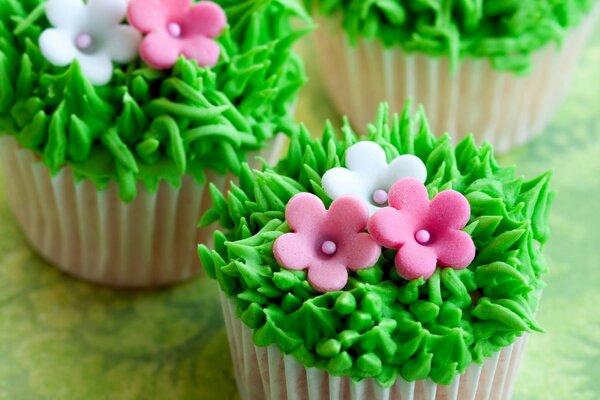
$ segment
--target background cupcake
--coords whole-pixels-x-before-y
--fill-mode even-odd
[[[497,166],[490,145],[478,148],[470,136],[453,149],[448,135],[435,139],[421,114],[421,123],[410,118],[409,107],[389,121],[387,107],[382,107],[374,124],[369,126],[368,141],[360,141],[349,125],[343,126],[343,140],[338,140],[330,125],[320,140],[315,140],[303,129],[293,137],[287,157],[273,169],[258,172],[245,167],[238,187],[233,187],[226,198],[215,193],[215,204],[210,216],[219,218],[223,231],[215,233],[215,250],[200,245],[199,253],[206,271],[220,283],[224,313],[239,390],[242,399],[360,399],[509,398],[528,333],[539,330],[534,317],[543,285],[542,274],[547,270],[540,252],[548,236],[547,216],[552,197],[548,173],[529,181],[515,175],[514,169]]]
[[[406,100],[411,98],[425,106],[433,131],[440,133],[449,132],[455,141],[473,132],[478,143],[486,140],[495,146],[496,151],[504,151],[523,143],[543,129],[562,100],[582,46],[594,25],[600,9],[588,0],[496,2],[455,2],[449,5],[438,2],[389,1],[383,2],[305,0],[306,7],[313,11],[320,26],[315,42],[324,83],[334,104],[342,115],[348,115],[353,123],[361,129],[369,122],[379,101],[386,99],[394,110],[400,110]]]
[[[20,2],[0,0],[0,97],[0,149],[11,207],[31,244],[44,257],[67,272],[92,281],[121,286],[149,286],[167,284],[190,277],[200,270],[192,243],[207,241],[211,230],[198,231],[195,225],[208,203],[207,181],[224,190],[228,178],[239,173],[241,161],[259,154],[270,160],[281,149],[274,138],[286,128],[297,91],[305,80],[301,63],[291,50],[292,43],[304,32],[291,28],[289,19],[296,14],[293,8],[271,1],[231,1],[203,2],[134,0],[92,0],[88,1],[34,0]]]

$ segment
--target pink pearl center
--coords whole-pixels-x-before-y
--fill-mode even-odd
[[[430,241],[431,237],[430,233],[426,230],[423,229],[416,232],[415,237],[416,241],[419,243],[423,245],[428,243]]]
[[[373,194],[373,200],[376,204],[383,205],[388,202],[388,195],[386,191],[379,189],[381,190],[376,190]]]
[[[81,33],[76,37],[75,42],[77,48],[81,50],[85,50],[89,49],[92,45],[93,41],[93,39],[91,35],[86,33]]]
[[[182,33],[182,29],[180,25],[178,23],[172,22],[168,24],[167,29],[170,35],[176,38],[178,38],[180,37]]]
[[[326,241],[322,244],[321,249],[321,250],[324,254],[328,255],[332,255],[336,253],[337,249],[337,245],[332,241]]]

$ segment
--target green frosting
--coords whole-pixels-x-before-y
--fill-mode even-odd
[[[278,132],[286,132],[290,123],[290,112],[299,89],[306,80],[301,61],[292,51],[292,44],[310,29],[293,29],[290,19],[296,15],[309,20],[298,6],[283,0],[216,0],[226,10],[229,26],[218,40],[221,47],[221,61],[212,69],[200,68],[196,62],[181,58],[171,71],[152,70],[140,61],[124,66],[116,66],[111,84],[95,88],[83,75],[76,61],[70,67],[55,67],[44,58],[38,46],[39,35],[49,27],[42,0],[0,0],[0,131],[15,136],[24,147],[34,150],[54,173],[66,165],[72,167],[78,179],[91,179],[101,191],[112,179],[118,182],[121,198],[128,202],[135,198],[137,182],[141,181],[150,191],[155,191],[159,182],[166,181],[178,188],[183,174],[192,174],[200,184],[205,182],[204,168],[238,174],[246,154],[259,149]]]
[[[576,26],[596,2],[592,0],[462,0],[458,1],[444,0],[304,0],[306,7],[329,17],[339,17],[353,45],[359,37],[376,38],[386,47],[401,46],[406,52],[422,52],[429,55],[449,57],[454,69],[464,57],[489,58],[494,68],[522,74],[527,73],[532,64],[531,54],[553,42],[560,44],[570,28]]]
[[[342,129],[342,139],[337,139],[333,128],[328,124],[321,140],[313,139],[304,127],[293,133],[288,155],[277,167],[252,172],[246,164],[242,167],[239,186],[233,185],[226,197],[212,186],[213,208],[203,218],[204,225],[218,220],[224,230],[216,232],[214,250],[199,245],[199,255],[208,274],[218,280],[221,288],[236,304],[236,314],[252,331],[257,346],[275,345],[308,367],[318,366],[333,375],[350,376],[357,380],[372,376],[385,385],[391,385],[399,376],[410,381],[428,378],[445,385],[474,362],[479,363],[526,332],[540,331],[534,319],[543,282],[540,276],[547,270],[540,252],[548,237],[548,213],[553,194],[549,189],[549,172],[529,181],[515,175],[515,169],[497,166],[490,145],[478,148],[470,136],[453,149],[448,136],[437,138],[431,133],[422,110],[414,120],[406,108],[401,116],[395,115],[389,121],[387,106],[381,106],[376,123],[368,127],[369,139],[384,147],[389,161],[401,154],[415,154],[425,162],[428,172],[427,187],[431,197],[442,190],[453,189],[465,194],[472,208],[471,219],[465,230],[472,235],[477,251],[476,260],[465,270],[438,269],[430,279],[406,281],[397,274],[394,264],[394,251],[386,250],[375,267],[350,274],[349,282],[343,291],[321,294],[311,288],[304,271],[286,270],[277,264],[272,251],[274,240],[290,230],[285,220],[285,207],[290,198],[301,191],[315,193],[328,206],[332,203],[321,187],[321,178],[328,169],[343,166],[345,150],[359,139],[347,122]]]

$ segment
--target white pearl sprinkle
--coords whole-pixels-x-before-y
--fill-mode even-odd
[[[324,254],[328,255],[332,255],[336,253],[337,249],[337,245],[332,241],[326,241],[322,244],[321,249],[321,250]]]
[[[178,23],[172,22],[168,24],[167,29],[170,35],[176,38],[178,38],[181,36],[182,32],[181,24],[180,26]]]
[[[430,241],[431,237],[431,234],[426,230],[422,229],[417,232],[416,231],[415,238],[420,244],[426,244]]]

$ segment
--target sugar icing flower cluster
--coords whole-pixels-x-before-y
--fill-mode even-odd
[[[343,289],[348,282],[348,272],[373,267],[380,258],[382,247],[395,250],[395,264],[398,274],[408,280],[431,277],[438,266],[459,269],[466,268],[475,258],[475,245],[470,235],[463,231],[470,218],[470,206],[464,195],[452,190],[442,191],[430,201],[425,183],[427,175],[425,164],[414,155],[401,155],[388,164],[384,150],[374,142],[363,141],[349,148],[346,153],[346,168],[335,168],[326,172],[322,180],[323,189],[334,200],[328,211],[319,197],[309,193],[300,193],[292,198],[286,208],[286,220],[292,231],[279,237],[274,243],[273,252],[278,263],[287,269],[308,271],[308,281],[315,290],[325,292]]]
[[[212,67],[218,62],[220,53],[219,46],[213,39],[219,36],[227,24],[225,12],[219,5],[208,1],[196,3],[191,0],[98,0],[88,0],[86,4],[81,0],[48,0],[46,6],[46,16],[52,27],[44,31],[39,39],[40,49],[49,62],[57,66],[67,66],[77,60],[85,76],[95,85],[103,85],[109,83],[113,74],[113,62],[126,65],[140,57],[151,67],[157,69],[170,69],[180,56],[195,60],[203,67]],[[129,21],[129,25],[122,23],[125,19]]]

